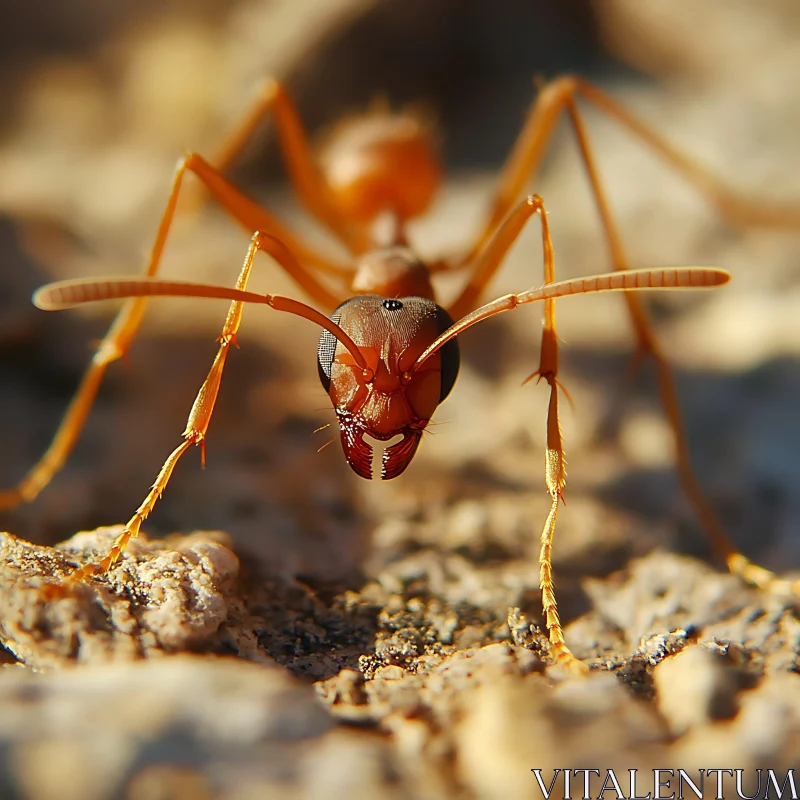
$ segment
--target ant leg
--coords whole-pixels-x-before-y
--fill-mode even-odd
[[[672,430],[679,478],[685,492],[693,506],[701,524],[719,556],[724,560],[730,571],[759,588],[780,591],[800,591],[800,584],[793,587],[789,582],[777,578],[772,572],[757,565],[740,553],[729,537],[701,486],[693,468],[682,414],[680,409],[673,372],[658,343],[648,311],[640,298],[632,293],[626,293],[625,299],[638,340],[639,358],[650,355],[655,361],[659,391],[668,421]],[[629,270],[629,263],[624,251],[620,234],[610,209],[589,143],[585,128],[574,101],[571,97],[566,104],[577,137],[582,158],[585,165],[607,240],[614,270]]]
[[[108,554],[97,564],[88,564],[73,572],[72,579],[81,580],[95,574],[108,572],[122,554],[131,539],[137,537],[142,523],[150,514],[163,493],[180,458],[193,445],[201,445],[201,462],[205,462],[205,437],[214,409],[227,356],[231,346],[236,344],[236,337],[241,321],[243,302],[232,301],[222,331],[218,339],[220,346],[210,371],[201,387],[190,412],[183,436],[184,440],[167,458],[146,497],[114,542]],[[253,261],[261,243],[259,234],[255,234],[252,240],[235,288],[243,292],[246,288]]]
[[[286,166],[292,183],[305,207],[353,252],[361,252],[366,244],[347,222],[331,196],[329,189],[315,162],[306,132],[291,98],[284,86],[273,78],[268,78],[262,82],[253,100],[210,160],[219,172],[224,172],[241,153],[254,135],[265,116],[273,114]]]
[[[546,85],[540,89],[518,137],[504,165],[489,207],[489,212],[487,220],[472,244],[462,256],[451,264],[453,269],[473,261],[483,249],[522,193],[525,185],[538,171],[546,147],[567,100],[577,89],[575,78],[563,77]]]
[[[344,298],[332,293],[311,274],[311,267],[340,273],[341,268],[322,258],[303,246],[295,236],[266,210],[242,194],[199,155],[190,153],[178,163],[169,196],[144,273],[145,278],[157,275],[162,254],[174,215],[184,175],[187,170],[194,172],[228,212],[250,231],[261,230],[282,240],[297,258],[277,259],[279,263],[311,298],[326,308],[334,309]],[[146,308],[147,298],[139,297],[126,301],[100,343],[47,451],[14,489],[0,491],[0,509],[17,507],[20,503],[33,501],[63,466],[82,430],[108,366],[126,354],[139,328]]]
[[[105,373],[107,367],[126,353],[141,321],[146,302],[145,298],[136,298],[126,302],[115,318],[108,332],[99,345],[64,416],[50,445],[44,454],[14,489],[0,491],[0,509],[13,508],[24,502],[32,502],[49,483],[65,462],[83,427]]]
[[[320,255],[303,244],[290,230],[265,208],[245,195],[223,176],[221,172],[199,154],[190,151],[178,163],[174,177],[171,195],[172,208],[168,207],[162,219],[161,227],[164,238],[174,216],[174,207],[186,170],[195,174],[224,210],[248,231],[259,230],[281,240],[304,266],[290,273],[293,280],[317,302],[332,309],[344,298],[333,295],[311,275],[311,269],[334,275],[341,279],[350,279],[353,270]]]
[[[456,267],[473,260],[514,205],[528,180],[537,173],[546,147],[563,110],[581,96],[647,146],[690,183],[733,225],[781,228],[800,227],[800,204],[766,201],[737,193],[716,176],[672,145],[651,127],[643,123],[599,88],[576,76],[566,75],[544,84],[540,89],[519,136],[504,166],[491,202],[487,221],[466,254],[449,266]]]
[[[0,492],[0,508],[13,508],[23,502],[32,502],[48,484],[65,463],[84,425],[108,366],[126,354],[140,326],[147,303],[146,298],[135,298],[127,301],[114,319],[106,335],[101,341],[83,378],[46,452],[14,489]],[[151,278],[157,272],[170,224],[175,210],[182,173],[179,168],[172,187],[144,275]]]
[[[531,195],[517,205],[514,209],[494,232],[490,240],[470,265],[472,275],[448,310],[452,317],[457,320],[469,313],[474,307],[488,283],[497,271],[528,220],[534,213],[542,213],[542,219],[545,254],[544,263],[545,283],[555,281],[551,242],[544,212],[543,200],[537,195]]]
[[[558,389],[562,386],[557,378],[559,353],[554,299],[545,299],[544,324],[539,367],[527,380],[535,376],[546,381],[550,388],[550,398],[548,407],[545,482],[551,498],[551,508],[541,534],[540,565],[540,587],[545,618],[551,646],[551,654],[556,662],[576,672],[585,672],[585,665],[574,657],[566,644],[558,613],[552,575],[552,545],[559,505],[566,485],[566,461],[558,411]],[[526,223],[533,214],[539,214],[541,220],[545,285],[552,284],[555,279],[554,253],[544,202],[538,195],[533,195],[518,205],[496,232],[476,262],[472,278],[455,302],[450,312],[457,321],[465,317],[488,279],[494,273]]]
[[[546,440],[545,483],[551,498],[551,506],[541,534],[541,545],[539,558],[540,570],[540,586],[546,625],[549,635],[552,656],[557,664],[567,667],[571,672],[584,673],[588,670],[582,662],[576,659],[566,645],[556,603],[552,573],[552,546],[559,505],[566,487],[567,465],[558,409],[558,389],[563,388],[558,380],[559,350],[555,316],[555,299],[544,299],[544,325],[541,346],[539,367],[525,382],[537,377],[537,381],[544,379],[550,387],[550,393],[546,425]],[[554,253],[546,212],[542,199],[534,196],[541,219],[542,229],[545,287],[555,281]]]
[[[585,666],[575,658],[566,646],[559,618],[553,585],[551,556],[558,509],[566,484],[566,461],[558,411],[558,388],[563,388],[558,380],[558,344],[555,323],[554,300],[559,297],[599,291],[710,287],[726,283],[730,276],[725,271],[703,268],[677,268],[620,272],[554,283],[554,257],[546,215],[541,198],[534,196],[524,203],[541,215],[546,281],[542,287],[517,294],[503,296],[467,314],[436,339],[416,360],[407,374],[408,378],[432,355],[451,339],[478,322],[522,305],[540,301],[545,302],[545,324],[539,369],[530,377],[544,378],[550,386],[550,396],[548,409],[545,481],[551,500],[551,507],[541,535],[540,564],[540,584],[546,623],[551,644],[551,652],[556,662],[575,672],[585,672]],[[506,241],[508,247],[515,237],[510,235],[511,223],[520,216],[518,208],[501,227],[490,246],[498,239]]]
[[[740,197],[715,177],[663,140],[660,135],[628,113],[607,95],[581,79],[566,76],[544,86],[539,95],[503,171],[492,205],[489,221],[465,258],[470,259],[483,250],[500,221],[505,217],[529,176],[537,170],[546,145],[562,110],[566,110],[577,136],[581,155],[601,219],[614,268],[621,271],[629,268],[619,232],[609,207],[575,100],[576,95],[585,98],[649,146],[709,199],[729,221],[743,224],[779,227],[800,226],[800,206],[762,202]],[[656,339],[648,313],[638,296],[627,293],[625,298],[637,337],[640,354],[652,356],[656,364],[660,395],[674,436],[678,472],[682,484],[714,548],[734,574],[757,586],[786,591],[787,583],[776,578],[773,573],[754,564],[737,550],[724,530],[693,471],[673,375]],[[497,268],[473,275],[471,291],[476,298]],[[800,586],[791,588],[800,593]]]

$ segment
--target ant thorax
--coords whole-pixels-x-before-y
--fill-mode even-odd
[[[404,296],[410,296],[435,300],[428,267],[406,246],[391,246],[370,251],[359,258],[351,285],[352,292],[361,295],[373,294],[389,298]]]

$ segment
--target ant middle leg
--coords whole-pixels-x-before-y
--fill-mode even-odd
[[[706,198],[731,225],[747,227],[800,228],[800,203],[768,201],[735,191],[712,172],[671,144],[655,129],[641,121],[599,88],[576,76],[566,75],[542,85],[511,152],[504,165],[490,204],[488,218],[466,253],[451,266],[458,266],[474,259],[523,193],[526,184],[538,171],[545,151],[563,111],[572,108],[577,115],[576,98],[587,101],[651,150]]]
[[[800,227],[800,205],[763,202],[738,195],[718,179],[664,140],[657,132],[642,123],[600,90],[579,78],[563,77],[543,87],[505,166],[492,204],[489,220],[464,258],[470,260],[490,247],[487,243],[509,211],[525,183],[538,168],[546,146],[562,111],[566,110],[576,133],[581,155],[599,213],[614,269],[627,270],[630,266],[599,175],[575,97],[583,97],[646,144],[698,189],[727,219],[738,224],[775,227]],[[650,355],[656,363],[659,391],[674,438],[678,471],[681,482],[713,547],[733,573],[760,587],[800,593],[800,583],[790,584],[775,577],[773,573],[754,564],[738,551],[726,532],[702,489],[691,465],[685,430],[672,371],[658,344],[648,313],[640,298],[627,292],[625,298],[638,341],[637,364]],[[492,271],[481,275],[477,269],[471,282],[475,296],[491,277]]]
[[[96,397],[107,367],[126,353],[139,327],[147,301],[146,297],[127,300],[116,316],[105,337],[101,340],[72,400],[69,405],[51,443],[43,455],[14,488],[0,491],[0,509],[13,508],[23,503],[32,502],[51,481],[56,473],[61,469],[72,450],[84,425]]]
[[[696,513],[701,525],[718,555],[722,558],[731,572],[757,587],[783,593],[789,591],[800,594],[800,581],[793,583],[776,577],[774,573],[755,564],[742,554],[731,540],[700,484],[692,466],[685,426],[678,399],[674,375],[656,337],[650,316],[641,298],[631,293],[626,293],[625,300],[637,338],[638,352],[634,364],[639,365],[647,356],[652,358],[656,367],[658,387],[665,413],[672,432],[680,482]],[[567,109],[577,137],[582,159],[586,169],[607,241],[614,270],[626,270],[630,268],[619,231],[612,214],[589,143],[588,136],[574,100],[570,98],[567,102]],[[720,208],[726,211],[738,208],[733,199],[725,198],[725,205],[720,194],[719,200]],[[762,217],[765,223],[774,219],[768,212]]]
[[[225,172],[244,150],[267,115],[271,114],[274,118],[285,164],[292,184],[305,208],[321,222],[352,252],[359,252],[364,249],[365,243],[338,208],[318,167],[309,144],[308,137],[291,97],[284,86],[272,77],[261,82],[252,101],[209,160],[220,173]]]

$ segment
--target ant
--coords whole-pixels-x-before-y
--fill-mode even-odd
[[[566,646],[553,588],[551,553],[558,509],[566,486],[566,462],[559,418],[559,348],[556,330],[555,299],[597,291],[623,291],[638,343],[638,359],[650,355],[656,363],[660,393],[674,437],[680,478],[710,539],[732,572],[763,588],[787,587],[770,572],[752,563],[732,545],[692,471],[673,375],[658,344],[646,309],[634,290],[709,287],[726,283],[730,276],[723,270],[703,267],[631,271],[576,101],[588,102],[638,138],[697,188],[732,223],[789,227],[800,223],[800,209],[740,197],[616,103],[609,95],[578,77],[567,76],[537,87],[539,91],[501,175],[485,222],[464,254],[423,263],[408,244],[407,223],[426,212],[442,179],[429,126],[410,112],[375,111],[339,123],[318,153],[313,153],[293,102],[280,82],[266,80],[249,110],[210,161],[191,151],[179,161],[149,259],[141,278],[60,281],[37,290],[33,300],[40,308],[53,310],[95,300],[128,298],[99,346],[48,450],[15,489],[0,494],[0,507],[33,500],[65,462],[81,430],[108,364],[124,356],[139,328],[148,298],[157,295],[227,299],[232,301],[219,340],[219,351],[192,407],[182,441],[167,458],[148,494],[102,561],[76,569],[78,580],[109,571],[155,506],[181,456],[195,444],[203,448],[228,354],[235,343],[245,303],[257,303],[307,319],[322,328],[318,352],[319,376],[337,415],[345,459],[358,476],[372,478],[373,451],[365,436],[388,444],[381,455],[381,478],[392,479],[408,468],[435,409],[452,390],[459,368],[458,334],[483,320],[532,302],[544,302],[544,324],[539,367],[530,377],[549,384],[545,482],[552,503],[542,531],[539,562],[543,609],[554,661],[578,672],[586,670]],[[524,186],[537,169],[561,113],[570,119],[601,219],[614,272],[556,283],[553,248],[543,200],[536,194],[521,200]],[[235,288],[160,279],[156,275],[186,172],[197,175],[206,190],[252,237]],[[274,117],[290,179],[304,207],[348,249],[353,263],[342,264],[312,249],[266,209],[240,192],[223,174],[268,113]],[[529,218],[539,217],[543,243],[544,285],[475,306]],[[251,268],[259,250],[272,256],[314,303],[333,314],[329,317],[298,299],[246,291]],[[438,272],[465,273],[467,281],[448,310],[436,304],[432,279]]]

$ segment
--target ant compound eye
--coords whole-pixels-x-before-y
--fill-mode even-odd
[[[460,351],[457,338],[453,338],[442,346],[440,350],[441,374],[441,385],[439,403],[443,402],[451,391],[457,378],[460,366]],[[454,324],[452,317],[445,309],[437,306],[437,325],[439,334],[443,333]]]
[[[318,373],[325,392],[329,392],[333,363],[338,342],[338,340],[332,333],[327,330],[323,329],[320,338],[318,348]],[[339,325],[342,315],[343,308],[355,298],[351,298],[338,306],[334,311],[330,318],[335,324]]]
[[[350,298],[339,305],[329,318],[359,344],[363,343],[365,330],[369,330],[369,321],[374,315],[375,310],[380,308],[380,298],[373,295],[363,295]],[[322,329],[318,347],[318,372],[320,380],[325,391],[329,394],[332,380],[335,356],[340,343],[336,336],[327,330]],[[398,301],[386,301],[392,303],[397,302],[402,308],[402,304]]]
[[[319,342],[318,349],[318,373],[324,389],[327,393],[330,387],[332,367],[338,340],[334,335],[327,330],[323,329]],[[334,323],[339,324],[340,314],[334,313],[331,318]]]

